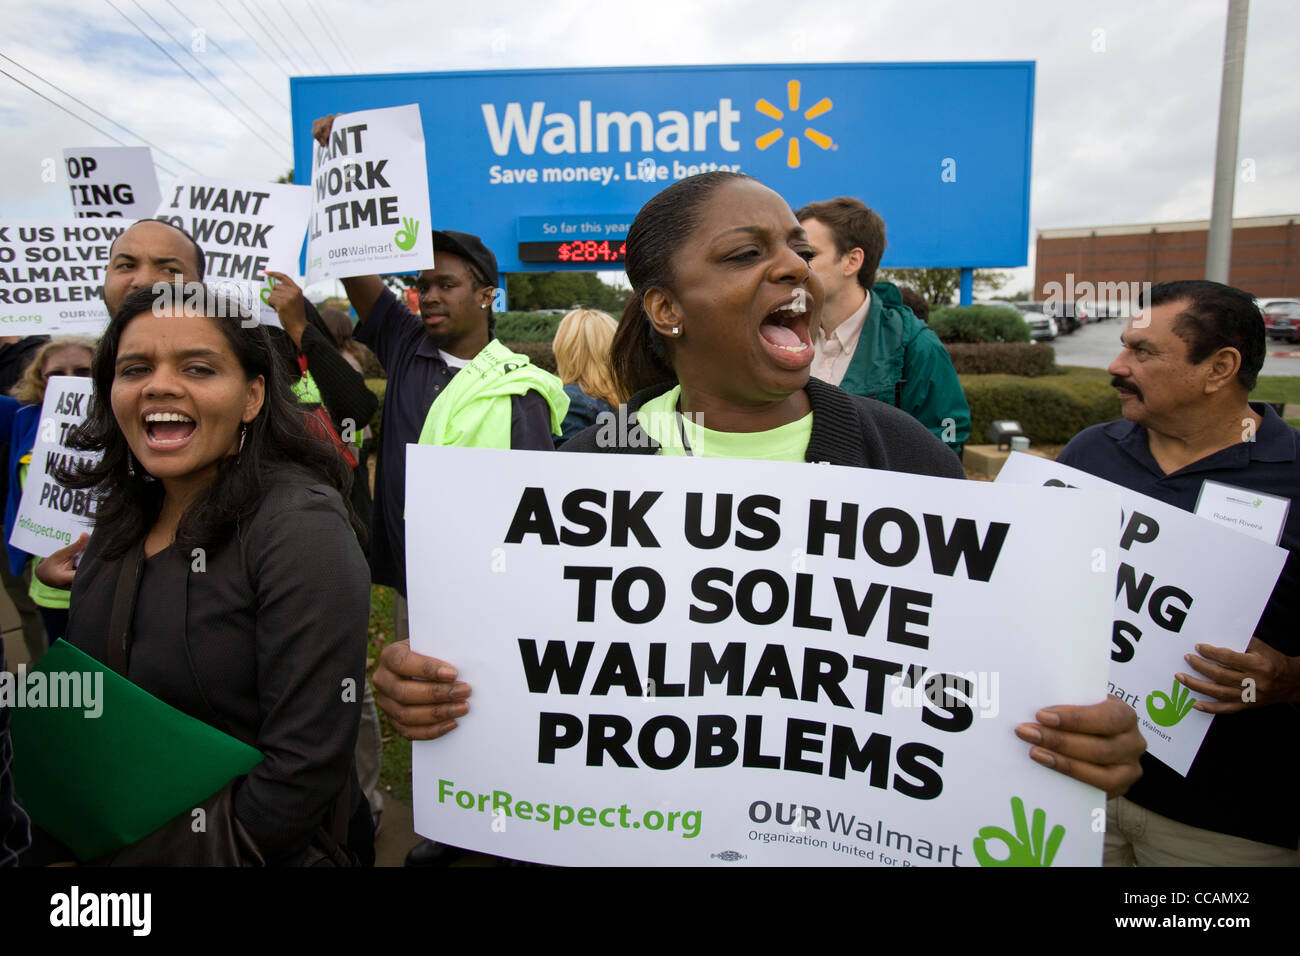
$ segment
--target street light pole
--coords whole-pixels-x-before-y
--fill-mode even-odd
[[[1223,63],[1212,207],[1207,246],[1206,279],[1227,284],[1231,254],[1233,209],[1249,0],[1229,0]]]

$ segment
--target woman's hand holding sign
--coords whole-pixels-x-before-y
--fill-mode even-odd
[[[408,640],[388,645],[383,651],[373,678],[376,702],[385,713],[396,730],[409,740],[436,739],[457,727],[457,718],[465,715],[470,707],[466,700],[471,694],[470,685],[456,680],[457,670],[443,661],[411,652]]]
[[[67,590],[71,588],[80,556],[88,544],[89,535],[84,533],[76,541],[65,547],[54,552],[39,562],[34,571],[37,578],[49,587]]]
[[[1029,752],[1030,758],[1044,766],[1104,790],[1108,797],[1121,796],[1143,775],[1138,760],[1146,750],[1146,744],[1137,728],[1137,716],[1134,710],[1118,698],[1109,697],[1101,703],[1085,706],[1054,706],[1039,711],[1036,715],[1037,723],[1019,724],[1015,732],[1022,740],[1036,745]]]
[[[301,289],[291,277],[284,273],[267,270],[265,274],[275,282],[267,300],[267,305],[275,310],[284,330],[301,349],[301,339],[307,323],[305,300]]]

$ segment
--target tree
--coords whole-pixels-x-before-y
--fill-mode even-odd
[[[909,286],[925,297],[933,308],[952,304],[958,294],[960,283],[960,270],[953,268],[913,268],[909,269],[879,269],[876,279],[890,282],[899,286]],[[976,291],[993,292],[1003,287],[1011,278],[1009,274],[989,269],[975,269],[972,285]]]

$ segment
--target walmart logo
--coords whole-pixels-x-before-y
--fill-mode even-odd
[[[800,140],[795,132],[789,136],[787,147],[787,166],[793,169],[801,166]],[[829,98],[824,97],[803,112],[803,119],[809,122],[831,111],[833,104]],[[802,132],[805,137],[824,151],[837,148],[829,136],[809,127]],[[765,150],[781,140],[786,134],[784,128],[778,127],[758,137],[755,144],[759,150]],[[801,85],[798,80],[790,80],[787,84],[787,99],[789,111],[796,114],[800,107]],[[786,113],[765,99],[760,98],[755,105],[756,110],[779,122],[786,119]]]

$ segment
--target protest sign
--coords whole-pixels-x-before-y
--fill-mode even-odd
[[[56,466],[97,461],[99,455],[70,449],[66,443],[69,430],[83,422],[89,413],[93,396],[93,382],[89,377],[54,376],[48,380],[19,510],[9,541],[11,545],[38,557],[45,557],[93,530],[94,500],[88,491],[65,488],[52,474]]]
[[[425,149],[419,106],[411,105],[337,115],[334,120],[328,146],[313,145],[311,188],[313,200],[307,250],[307,279],[310,284],[328,279],[381,273],[412,272],[433,267],[434,259],[431,241],[430,206]]]
[[[1047,705],[1097,703],[1104,679],[1117,532],[1112,499],[829,466],[765,462],[407,446],[407,561],[413,650],[450,662],[473,688],[470,711],[450,734],[414,745],[415,826],[427,838],[508,857],[554,864],[1095,865],[1101,861],[1105,794],[1035,763],[1012,730]],[[456,475],[456,507],[426,492]]]
[[[123,218],[132,221],[153,216],[161,200],[161,194],[149,147],[77,147],[63,149],[74,213],[79,218]]]
[[[1214,717],[1192,707],[1197,698],[1173,676],[1177,673],[1195,673],[1183,658],[1200,642],[1244,652],[1286,561],[1285,550],[1082,471],[1029,454],[1013,453],[997,478],[998,484],[1047,485],[1118,493],[1122,512],[1109,518],[1122,527],[1113,596],[1112,648],[1108,690],[1134,708],[1150,754],[1183,776],[1187,775]]]
[[[310,189],[302,186],[194,177],[176,181],[156,215],[190,232],[205,254],[206,269],[205,282],[214,287],[235,286],[246,304],[259,307],[262,322],[276,325],[275,312],[265,304],[272,288],[264,272],[269,269],[295,275],[302,247],[303,235],[310,207]]]
[[[0,220],[0,335],[52,334],[56,333],[98,335],[107,324],[109,316],[100,296],[112,241],[130,225],[123,221],[94,223],[67,219]]]

